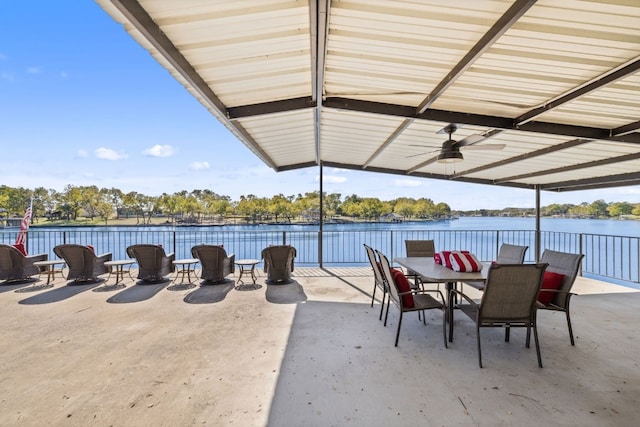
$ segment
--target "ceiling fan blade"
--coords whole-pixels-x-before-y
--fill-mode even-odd
[[[484,135],[480,134],[472,134],[459,141],[457,143],[459,147],[462,147],[472,145],[485,139],[487,138]]]
[[[466,151],[467,150],[501,150],[505,148],[506,144],[485,144],[483,145],[469,145],[461,147]]]
[[[406,158],[410,158],[422,156],[427,155],[429,155],[440,151],[442,149],[437,149],[431,151],[419,153],[420,154],[415,154],[407,156],[404,157]]]
[[[453,133],[458,129],[459,129],[464,125],[455,123],[450,123],[436,132],[436,134],[446,134]]]
[[[404,157],[406,158],[410,158],[417,157],[429,154],[430,153],[424,152],[422,153],[406,156]]]

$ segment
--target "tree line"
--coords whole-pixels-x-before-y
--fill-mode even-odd
[[[151,196],[136,192],[125,193],[116,188],[99,188],[95,186],[66,186],[62,192],[41,187],[32,190],[20,187],[14,188],[3,185],[0,189],[0,213],[5,217],[22,217],[29,202],[33,200],[32,219],[36,223],[41,220],[56,221],[76,221],[79,217],[100,218],[106,225],[109,220],[135,216],[137,224],[149,224],[153,216],[162,215],[170,222],[204,223],[231,217],[240,218],[249,222],[273,221],[278,222],[319,221],[320,195],[318,191],[286,196],[281,194],[268,198],[248,194],[235,201],[228,196],[218,194],[208,189],[187,191]],[[403,197],[388,201],[351,195],[344,198],[338,193],[325,193],[323,211],[325,220],[341,217],[372,221],[376,221],[385,216],[392,216],[404,220],[416,220],[439,219],[454,215],[517,216],[536,215],[533,208],[508,208],[497,210],[452,211],[448,204],[425,198],[416,199]],[[565,216],[603,218],[619,217],[625,215],[640,215],[640,203],[617,202],[607,203],[601,199],[590,203],[584,202],[578,205],[568,204],[552,204],[541,208],[541,216]]]
[[[319,221],[320,195],[318,191],[286,196],[281,194],[268,198],[248,194],[235,201],[228,196],[218,194],[208,189],[178,192],[171,194],[164,193],[159,196],[150,196],[136,192],[125,193],[116,188],[99,188],[95,186],[66,186],[62,192],[41,187],[35,189],[15,188],[2,185],[0,189],[0,212],[4,212],[5,217],[21,217],[32,199],[32,220],[36,223],[40,220],[76,221],[79,217],[100,218],[107,224],[110,219],[135,216],[137,224],[149,224],[153,216],[160,215],[166,216],[169,222],[201,223],[223,218],[240,217],[249,222],[274,221],[278,222]],[[365,220],[378,220],[381,216],[394,214],[406,219],[437,219],[450,215],[451,209],[446,203],[436,203],[427,198],[400,198],[389,201],[382,201],[377,198],[367,198],[351,195],[344,198],[338,193],[323,193],[323,216],[327,219],[343,216]]]
[[[608,203],[600,199],[590,203],[583,202],[577,205],[571,204],[552,204],[541,207],[541,216],[558,216],[569,217],[592,218],[617,218],[631,215],[636,216],[640,216],[640,203],[618,202],[612,202]],[[454,211],[454,215],[504,216],[530,216],[535,215],[535,209],[531,208],[506,208],[499,210],[491,210],[483,209],[467,211]]]

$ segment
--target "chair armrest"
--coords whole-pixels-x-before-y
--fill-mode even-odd
[[[174,272],[175,270],[175,264],[172,262],[175,261],[175,254],[176,253],[172,252],[168,254],[167,254],[165,258],[167,260],[168,260],[170,272]]]
[[[235,254],[233,253],[229,254],[228,253],[227,257],[229,261],[230,267],[230,274],[236,273],[235,272]]]
[[[565,294],[566,296],[564,307],[551,303],[547,304],[537,301],[537,308],[546,308],[550,307],[564,310],[568,310],[569,308],[571,297],[578,294],[568,291],[549,289],[541,289],[541,292],[547,292],[559,294]]]
[[[447,301],[445,300],[444,295],[440,290],[436,289],[412,289],[412,290],[404,292],[398,293],[399,296],[411,295],[424,294],[437,294],[443,302],[443,304]]]
[[[469,304],[474,306],[478,306],[479,304],[471,298],[465,294],[463,292],[456,289],[452,289],[450,293],[459,295],[466,300]]]
[[[107,261],[111,261],[112,259],[112,253],[108,252],[95,257],[103,263]]]
[[[48,260],[48,254],[44,253],[40,254],[37,254],[29,256],[24,257],[31,262],[46,261]]]
[[[541,289],[540,292],[541,292],[560,293],[570,295],[578,295],[578,294],[573,292],[560,290],[550,289]]]

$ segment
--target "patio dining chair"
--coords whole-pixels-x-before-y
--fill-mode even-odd
[[[365,249],[374,274],[374,284],[371,302],[371,307],[373,307],[376,291],[378,288],[382,292],[381,305],[379,317],[379,320],[381,320],[387,296],[387,284],[384,278],[380,268],[380,263],[377,259],[374,249],[369,246],[364,244]]]
[[[435,245],[434,240],[405,240],[406,256],[409,257],[433,257],[435,254]],[[406,275],[411,276],[414,280],[414,284],[423,283],[427,282],[424,277],[419,276],[416,272],[408,269]]]
[[[227,276],[235,272],[235,254],[228,255],[223,247],[219,245],[212,245],[202,244],[191,247],[191,253],[194,258],[199,259],[202,267],[201,272],[201,278],[207,282],[216,283],[225,281]]]
[[[526,252],[528,250],[528,246],[522,246],[503,243],[500,247],[495,263],[500,264],[523,264]],[[465,283],[479,290],[484,290],[485,282],[479,282],[469,281]]]
[[[576,295],[570,291],[578,274],[584,254],[575,254],[555,251],[546,249],[541,256],[540,262],[548,263],[547,271],[540,295],[538,299],[538,309],[564,312],[566,316],[571,345],[575,345],[570,316],[570,306],[571,296]],[[558,280],[554,282],[554,275]]]
[[[426,326],[425,311],[434,309],[442,311],[442,324],[443,336],[445,347],[447,347],[446,326],[446,305],[443,293],[437,289],[412,289],[408,280],[402,271],[395,269],[392,271],[387,257],[379,251],[376,250],[381,267],[382,274],[388,285],[388,298],[385,316],[384,326],[386,326],[389,312],[389,306],[393,303],[399,310],[399,318],[395,341],[395,346],[397,347],[404,313],[411,312],[418,312],[420,321],[420,313],[423,322]]]
[[[98,276],[109,273],[110,269],[104,263],[112,260],[112,254],[108,252],[97,256],[93,250],[87,246],[75,244],[64,244],[56,246],[53,250],[56,256],[64,260],[68,269],[67,280],[73,279],[75,283],[82,282],[94,282],[98,280]]]
[[[537,264],[493,264],[489,269],[484,291],[480,302],[476,302],[460,291],[452,290],[462,297],[464,302],[457,306],[475,322],[479,365],[482,369],[482,359],[480,329],[484,327],[505,327],[505,342],[509,341],[511,327],[523,327],[527,329],[525,345],[529,349],[531,329],[533,329],[538,365],[542,369],[542,363],[536,323],[537,296],[541,288],[543,275],[548,264],[541,263]]]
[[[49,258],[47,254],[41,254],[26,256],[14,246],[5,244],[0,244],[0,280],[5,280],[6,282],[19,281],[25,281],[31,279],[32,276],[40,273],[41,269],[33,263],[40,261],[45,261]]]
[[[129,246],[126,250],[127,254],[130,258],[135,259],[138,265],[138,274],[137,278],[145,282],[158,282],[164,280],[166,276],[173,272],[175,269],[173,262],[175,259],[175,253],[166,254],[162,246],[151,244],[136,244]]]

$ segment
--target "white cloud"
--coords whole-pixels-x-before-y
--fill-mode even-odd
[[[208,162],[206,161],[201,161],[197,162],[192,162],[190,165],[190,169],[197,171],[200,170],[209,169],[210,166]]]
[[[407,179],[398,179],[394,180],[394,185],[397,187],[418,187],[422,186],[422,182],[418,181],[419,180]]]
[[[94,153],[97,158],[108,160],[119,160],[128,158],[127,154],[122,151],[118,152],[114,150],[102,147],[96,149]]]
[[[66,78],[68,77],[68,73],[65,71],[61,71],[59,75],[61,76],[59,77]]]
[[[324,183],[333,184],[339,184],[344,183],[347,181],[347,177],[341,176],[331,175],[327,175],[323,174],[323,181]],[[319,180],[319,176],[316,177],[316,182],[320,181]]]
[[[12,74],[8,73],[1,73],[0,76],[3,80],[12,81],[14,81],[14,76]]]
[[[154,146],[143,151],[142,154],[146,156],[157,157],[169,157],[174,155],[177,151],[170,145],[154,145]]]
[[[40,74],[41,70],[39,67],[32,67],[34,66],[26,68],[26,72],[29,74]]]
[[[80,149],[77,152],[77,156],[81,158],[85,158],[88,157],[88,152],[86,150]]]
[[[2,53],[0,53],[0,60],[4,60],[8,59],[7,55],[6,55]]]

